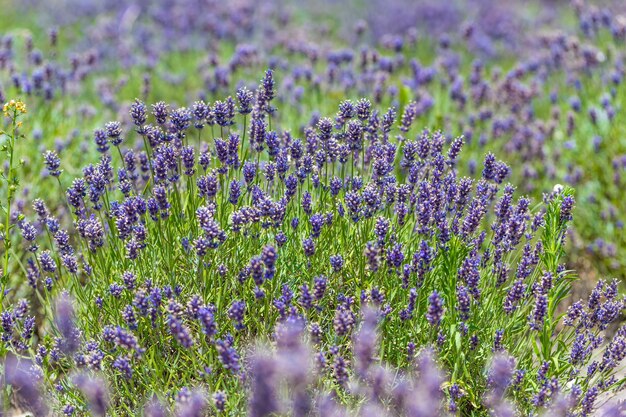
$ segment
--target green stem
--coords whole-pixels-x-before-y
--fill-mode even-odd
[[[14,110],[12,121],[12,135],[7,135],[8,139],[7,151],[9,155],[9,167],[7,181],[8,188],[7,205],[5,210],[6,214],[4,228],[4,244],[5,250],[2,285],[2,290],[0,293],[0,307],[4,299],[6,287],[9,279],[9,254],[11,245],[10,240],[10,235],[9,231],[11,215],[11,207],[13,195],[15,191],[14,184],[14,171],[13,167],[14,159],[14,145],[17,132],[17,110]]]

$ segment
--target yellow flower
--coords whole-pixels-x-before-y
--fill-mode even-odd
[[[3,111],[5,116],[7,117],[11,117],[11,113],[13,113],[18,114],[16,113],[23,114],[27,112],[27,111],[25,103],[20,100],[10,100],[10,101],[4,104],[3,107]]]

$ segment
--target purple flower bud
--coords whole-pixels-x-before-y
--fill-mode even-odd
[[[84,373],[76,375],[73,379],[73,382],[81,391],[85,397],[86,397],[90,412],[97,416],[105,416],[107,410],[109,405],[109,398],[107,389],[104,380],[98,377],[94,377]]]
[[[228,316],[231,320],[235,321],[235,327],[237,330],[241,330],[245,328],[245,326],[243,323],[245,313],[246,305],[245,301],[233,301],[228,311]]]
[[[63,293],[56,301],[56,311],[55,324],[61,336],[62,343],[61,348],[65,354],[70,355],[74,353],[80,346],[80,332],[75,323],[75,318],[73,305],[73,301],[67,293]]]
[[[344,335],[350,332],[354,326],[355,322],[355,316],[353,312],[347,307],[342,305],[337,308],[333,322],[333,326],[336,333],[340,336]]]
[[[312,238],[307,238],[303,240],[302,244],[304,252],[304,254],[308,257],[310,257],[314,255],[315,251],[315,244]]]
[[[514,359],[506,354],[502,353],[494,356],[488,374],[488,384],[491,389],[490,396],[490,401],[494,402],[500,400],[511,383],[515,367],[515,363]]]
[[[154,396],[145,407],[143,412],[145,417],[166,417],[167,415],[166,410],[162,403]]]
[[[572,218],[572,211],[575,202],[573,197],[571,196],[565,196],[561,204],[561,210],[560,217],[562,222],[570,221]]]
[[[43,155],[47,170],[50,175],[56,177],[60,176],[62,171],[59,170],[60,164],[60,159],[56,152],[51,150],[47,150]]]
[[[146,122],[147,118],[146,107],[144,103],[137,99],[130,105],[129,113],[134,123],[138,127],[142,127]]]
[[[331,255],[330,258],[330,263],[332,268],[334,272],[340,272],[342,269],[344,265],[344,261],[342,256],[340,255]]]
[[[374,309],[366,309],[363,314],[363,323],[359,331],[354,338],[354,351],[357,371],[361,376],[365,376],[367,372],[374,360],[374,356],[378,345],[376,328],[378,321],[378,312]]]
[[[177,417],[202,417],[206,415],[206,409],[208,404],[207,400],[206,395],[202,390],[196,390],[180,405],[177,413]]]
[[[193,346],[194,342],[191,336],[189,329],[177,318],[173,315],[170,314],[167,320],[169,327],[170,332],[181,346],[188,349]]]
[[[253,93],[246,88],[247,87],[242,87],[237,90],[236,96],[238,104],[238,109],[239,113],[244,115],[249,114],[252,110],[251,106],[253,98]]]
[[[444,312],[443,300],[435,289],[431,294],[428,299],[429,304],[428,309],[426,313],[426,318],[430,324],[437,327],[440,323]]]
[[[166,121],[168,116],[169,111],[168,108],[169,107],[166,103],[161,101],[156,103],[152,105],[152,113],[154,116],[158,124],[161,125],[165,124]]]
[[[528,317],[529,325],[531,329],[539,331],[543,328],[545,316],[546,316],[548,304],[548,300],[547,295],[543,294],[537,294],[535,298],[535,305],[532,313]]]
[[[224,368],[234,374],[238,374],[240,367],[239,360],[239,356],[235,350],[227,340],[220,340],[222,339],[216,341],[216,348],[218,352],[220,362],[221,362]]]
[[[192,108],[192,112],[195,120],[194,127],[197,129],[203,129],[205,120],[209,114],[210,110],[208,105],[204,101],[200,100],[193,103]]]
[[[229,193],[229,201],[232,205],[236,206],[238,204],[240,196],[241,196],[241,189],[240,182],[236,180],[232,180],[230,184]]]
[[[268,417],[280,411],[276,390],[277,382],[275,381],[277,372],[277,366],[273,359],[267,355],[257,352],[252,361],[251,378],[251,394],[249,398],[248,409],[248,416],[253,417]]]
[[[9,355],[3,365],[3,382],[12,387],[12,391],[18,399],[19,403],[24,406],[27,410],[32,412],[36,415],[47,415],[48,411],[45,398],[40,391],[39,381],[40,379],[37,374],[33,372],[32,364],[28,361],[20,360],[14,356]]]

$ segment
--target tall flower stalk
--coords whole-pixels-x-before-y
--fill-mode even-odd
[[[9,273],[9,261],[11,249],[11,208],[19,183],[19,179],[16,174],[15,159],[15,143],[19,136],[18,130],[22,125],[22,121],[19,120],[20,116],[26,113],[26,106],[22,101],[11,100],[3,105],[3,111],[4,117],[10,119],[10,132],[0,131],[0,135],[5,137],[5,141],[0,148],[0,151],[4,152],[8,161],[8,172],[0,174],[3,181],[6,185],[6,203],[0,204],[0,208],[4,213],[4,223],[0,225],[0,231],[4,245],[2,279],[0,297],[0,307],[4,299],[6,288],[10,278]]]

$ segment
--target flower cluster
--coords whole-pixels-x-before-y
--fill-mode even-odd
[[[581,4],[544,6],[533,19],[524,7],[477,3],[470,8],[456,3],[367,2],[340,22],[339,31],[317,24],[336,10],[327,4],[311,27],[282,2],[210,2],[210,14],[194,1],[143,2],[80,3],[70,24],[54,7],[41,22],[56,22],[41,50],[22,31],[0,37],[0,98],[26,96],[30,113],[19,99],[5,103],[0,149],[6,160],[0,174],[0,287],[0,414],[24,409],[38,415],[98,415],[194,416],[215,415],[537,415],[592,416],[603,402],[625,386],[619,374],[626,354],[626,327],[619,324],[626,303],[617,281],[595,281],[584,300],[571,299],[578,266],[583,277],[607,271],[622,278],[624,204],[620,193],[626,160],[620,134],[626,25],[617,3],[611,10]],[[14,9],[48,11],[49,5],[35,0]],[[82,44],[73,37],[85,22],[91,25]]]
[[[143,396],[163,396],[160,407],[175,407],[182,416],[208,408],[236,411],[248,402],[250,415],[266,415],[286,407],[275,391],[278,378],[285,377],[294,396],[293,407],[314,407],[308,388],[318,378],[329,382],[337,392],[371,398],[393,398],[409,414],[423,405],[375,382],[392,378],[384,368],[372,368],[378,360],[408,372],[420,350],[431,351],[421,362],[428,388],[419,388],[407,379],[405,390],[440,399],[429,404],[437,413],[446,397],[451,409],[482,412],[496,405],[487,368],[492,354],[511,353],[524,395],[496,395],[521,410],[536,411],[552,405],[560,391],[576,397],[569,405],[572,412],[586,407],[582,400],[587,393],[612,391],[617,381],[611,376],[621,359],[619,338],[604,346],[601,335],[624,307],[614,284],[599,284],[586,306],[574,303],[566,317],[567,332],[555,332],[561,324],[555,310],[568,293],[572,278],[560,262],[574,200],[567,188],[547,196],[541,208],[534,208],[527,197],[515,197],[515,187],[504,183],[511,169],[488,152],[479,178],[459,177],[456,165],[464,140],[416,129],[392,108],[379,112],[368,100],[342,101],[335,119],[320,117],[303,130],[303,140],[269,125],[280,110],[273,106],[275,75],[268,70],[250,102],[238,105],[231,99],[206,105],[202,112],[155,104],[151,124],[146,105],[137,99],[130,112],[136,126],[135,133],[125,133],[118,122],[107,123],[104,129],[109,145],[97,165],[88,165],[67,190],[67,210],[74,223],[68,229],[40,199],[32,205],[37,218],[21,220],[30,288],[44,304],[57,297],[51,317],[55,323],[48,335],[33,344],[29,303],[23,301],[2,315],[3,345],[16,353],[37,352],[32,359],[52,407],[67,413],[88,409],[96,415],[121,406],[140,409]],[[254,339],[274,343],[281,360],[259,353],[250,358],[246,346]],[[429,377],[434,359],[456,387],[447,393],[438,377]],[[130,400],[117,388],[128,384],[140,395]],[[210,402],[206,392],[190,388],[220,386]],[[543,366],[556,357],[569,371]],[[362,381],[364,391],[350,388],[354,377]],[[312,344],[305,350],[298,340],[305,336]],[[602,362],[593,362],[597,351],[602,351]],[[219,135],[204,128],[219,125]],[[373,402],[368,407],[385,407],[386,402]],[[234,106],[223,117],[221,107]],[[541,375],[539,387],[533,380],[536,373]]]

